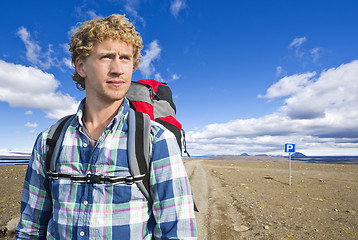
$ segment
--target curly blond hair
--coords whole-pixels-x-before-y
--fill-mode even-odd
[[[72,52],[71,59],[73,65],[75,66],[75,62],[77,58],[85,59],[92,53],[96,43],[109,39],[118,39],[133,45],[133,68],[135,71],[138,67],[142,57],[140,52],[143,47],[142,42],[142,38],[125,16],[125,15],[114,14],[104,18],[95,18],[81,24],[70,38],[70,52]],[[85,89],[85,79],[83,78],[75,71],[72,77],[76,84],[77,88],[82,90]]]

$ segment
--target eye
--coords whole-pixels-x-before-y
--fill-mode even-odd
[[[130,57],[128,56],[121,56],[121,59],[124,60],[130,60]]]

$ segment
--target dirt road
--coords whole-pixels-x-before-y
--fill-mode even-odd
[[[231,161],[194,160],[186,161],[186,168],[192,187],[195,200],[200,212],[196,214],[199,234],[199,239],[217,240],[224,239],[332,239],[358,239],[358,206],[356,202],[358,198],[358,165],[298,163],[293,163],[292,180],[292,186],[288,185],[288,166],[286,162]]]
[[[205,164],[207,162],[200,160],[186,162],[186,167],[188,175],[189,176],[199,213],[196,214],[199,233],[199,239],[241,239],[242,234],[240,233],[248,230],[247,226],[241,224],[244,220],[245,216],[249,215],[247,207],[250,203],[249,200],[237,194],[230,191],[229,185],[224,182],[224,179],[217,170],[218,166],[212,166]],[[226,168],[224,165],[220,168]]]

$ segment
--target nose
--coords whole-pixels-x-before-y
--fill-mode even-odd
[[[120,75],[124,73],[123,66],[123,65],[118,58],[113,58],[115,59],[112,59],[110,66],[110,73],[113,75]]]

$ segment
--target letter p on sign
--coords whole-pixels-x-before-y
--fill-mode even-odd
[[[285,144],[285,152],[294,153],[295,151],[295,144]]]

